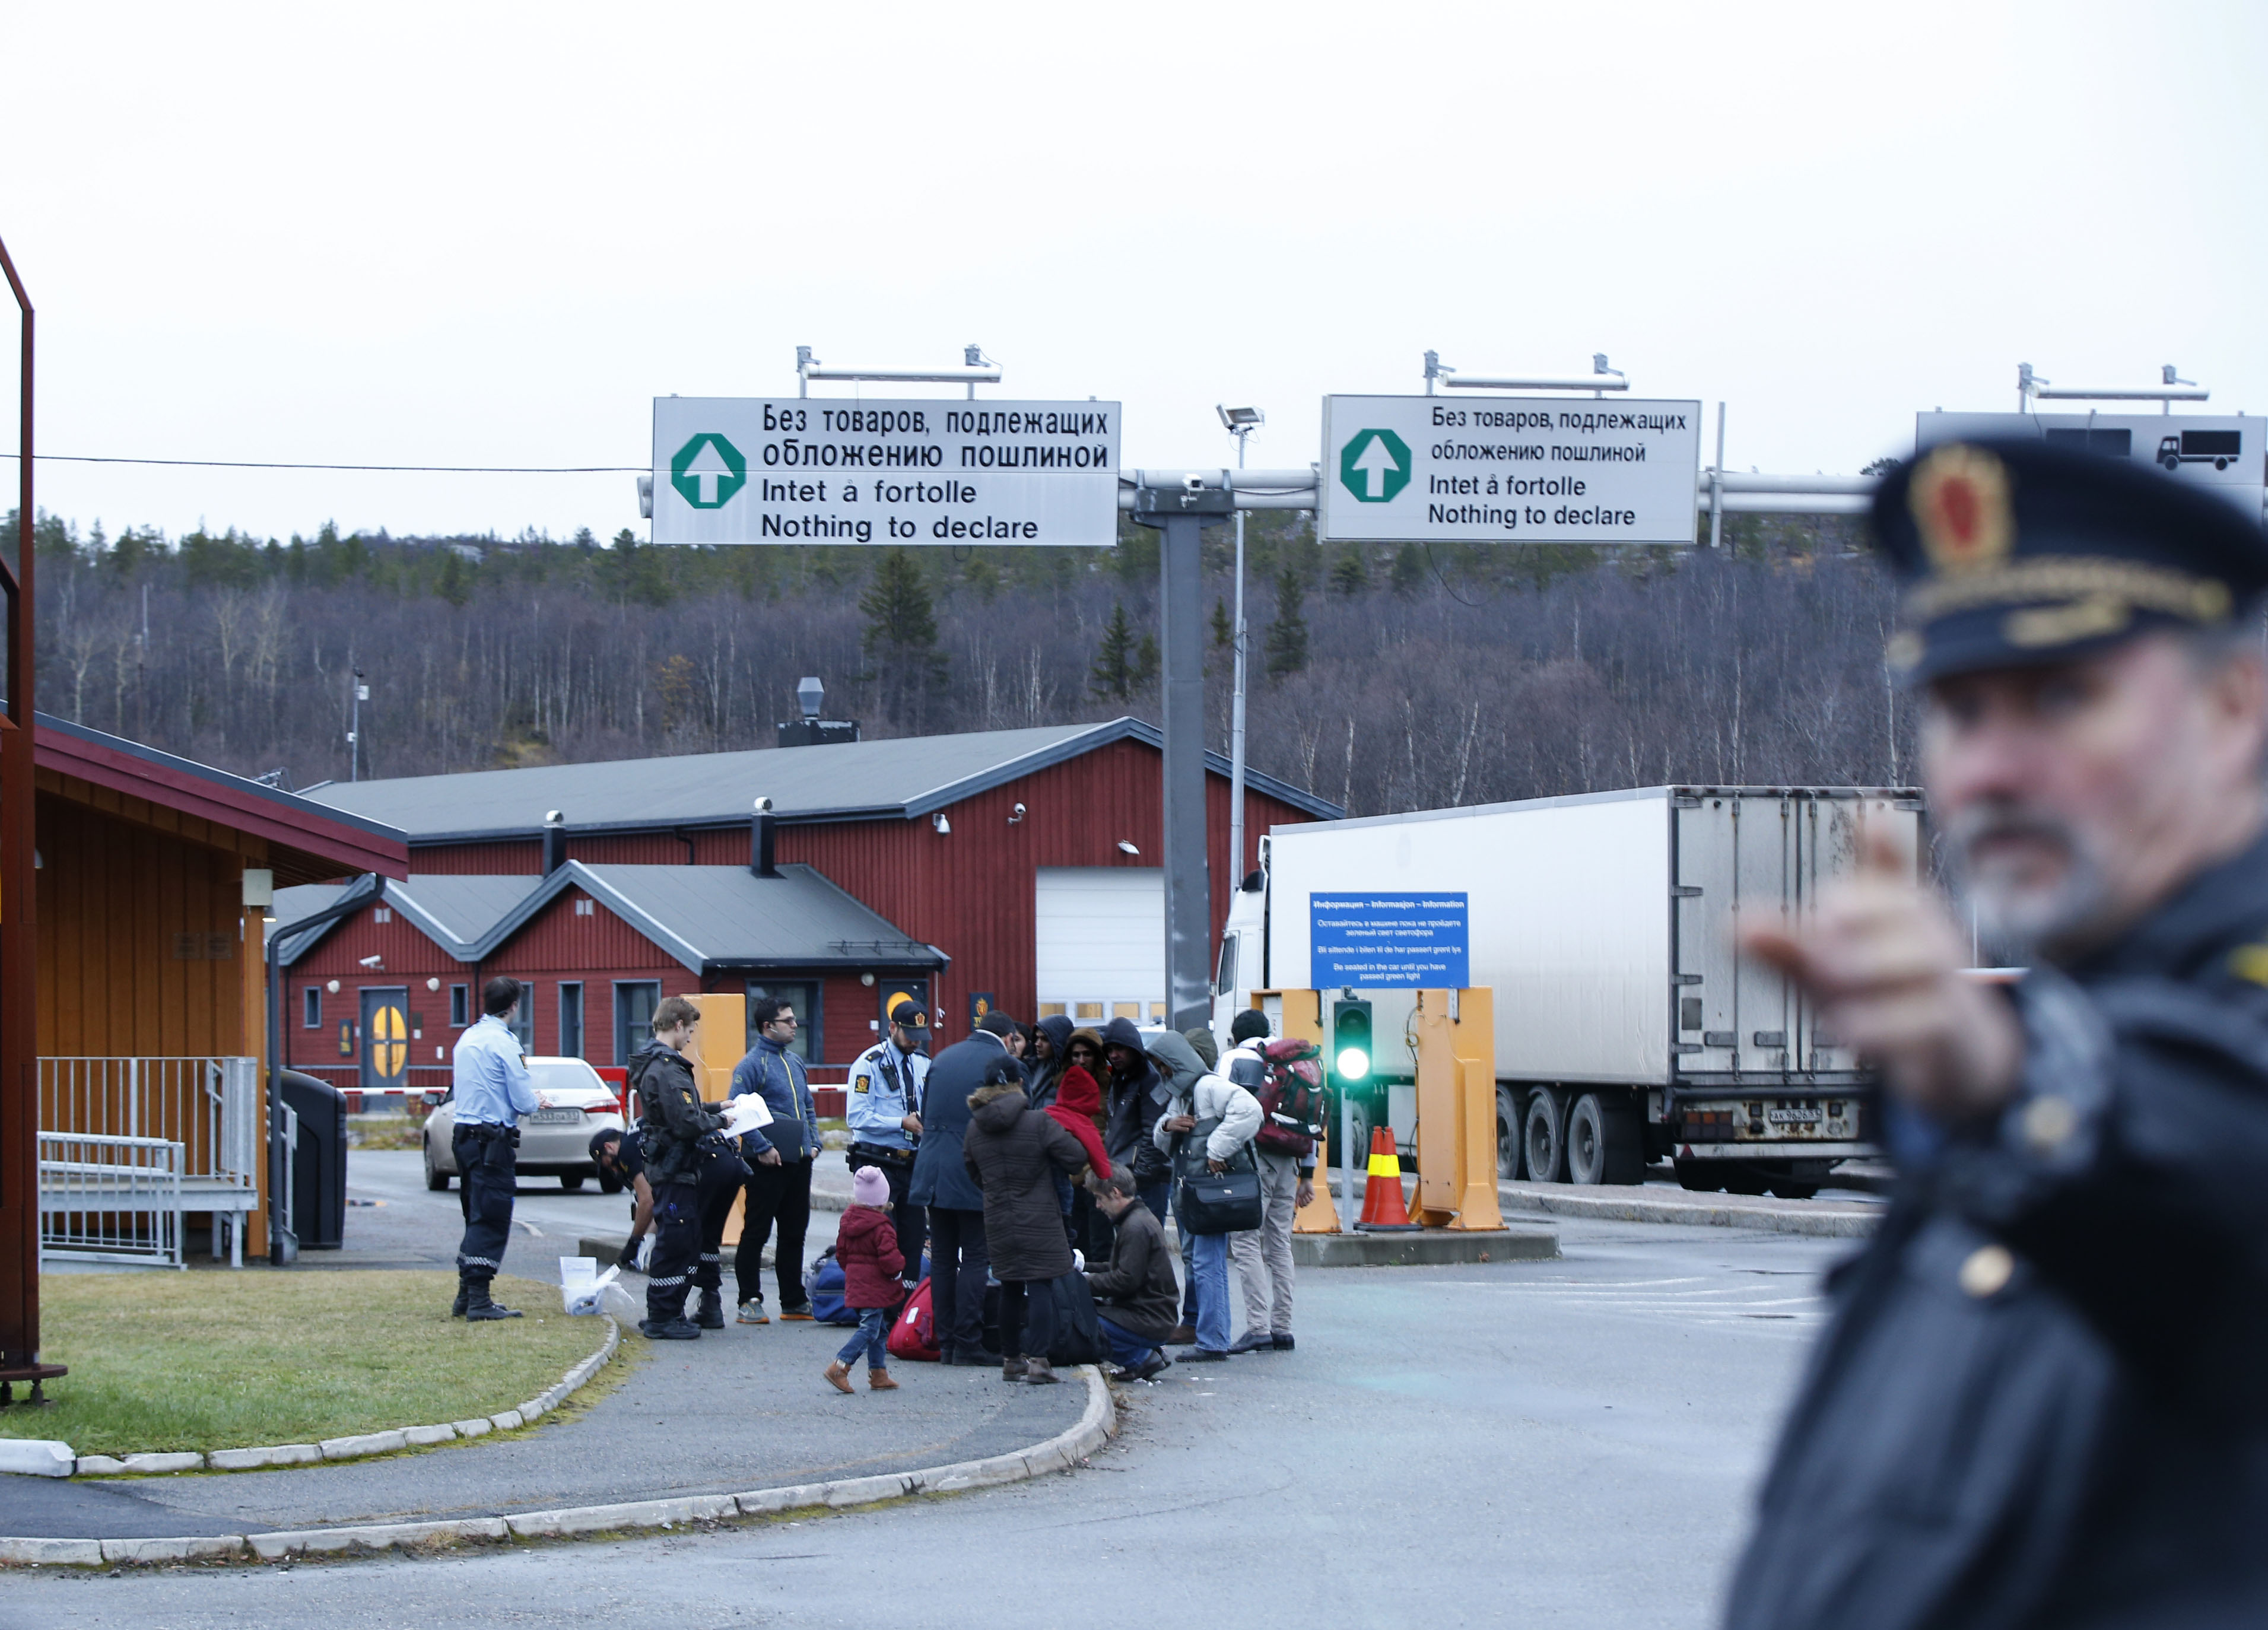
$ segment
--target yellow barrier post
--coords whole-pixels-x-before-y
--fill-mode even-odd
[[[1445,1228],[1454,1221],[1462,1188],[1458,1144],[1459,1086],[1450,994],[1446,989],[1416,991],[1416,1125],[1412,1133],[1418,1176],[1410,1220],[1426,1228]]]
[[[1498,1230],[1504,1227],[1497,1190],[1496,1085],[1494,1058],[1493,992],[1487,988],[1468,988],[1454,993],[1451,1044],[1454,1053],[1458,1099],[1458,1191],[1455,1220],[1448,1226],[1456,1230]]]
[[[729,1094],[733,1072],[747,1051],[747,997],[739,993],[688,994],[687,998],[702,1014],[688,1057],[700,1095],[706,1102],[721,1103]],[[722,1236],[725,1246],[737,1244],[741,1233],[745,1194],[736,1196]]]

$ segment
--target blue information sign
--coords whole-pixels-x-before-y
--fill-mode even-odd
[[[1310,896],[1311,988],[1462,988],[1469,984],[1469,895],[1462,893],[1314,893]]]

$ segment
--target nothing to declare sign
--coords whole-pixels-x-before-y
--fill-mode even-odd
[[[1465,892],[1383,894],[1315,892],[1310,896],[1310,988],[1463,988],[1469,984],[1469,896]]]
[[[663,397],[654,401],[654,542],[666,544],[1112,545],[1116,540],[1120,411],[1116,402],[865,401]]]
[[[1698,401],[1621,401],[1535,397],[1333,396],[1325,399],[1321,530],[1326,540],[1366,542],[1694,542],[1701,413]]]

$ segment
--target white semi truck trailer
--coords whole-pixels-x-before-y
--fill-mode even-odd
[[[1910,866],[1922,862],[1922,797],[1907,789],[1667,786],[1273,829],[1260,867],[1233,892],[1216,975],[1216,1031],[1258,991],[1319,990],[1325,1036],[1335,1036],[1341,1007],[1367,1004],[1372,1058],[1332,1073],[1353,1113],[1358,1150],[1382,1122],[1407,1151],[1414,1135],[1414,990],[1455,984],[1493,988],[1499,1174],[1537,1181],[1637,1184],[1648,1162],[1668,1158],[1686,1187],[1808,1198],[1838,1162],[1877,1154],[1874,1095],[1855,1056],[1819,1028],[1810,1003],[1770,969],[1735,950],[1740,925],[1800,919],[1826,881],[1852,865],[1861,826],[1889,831]]]

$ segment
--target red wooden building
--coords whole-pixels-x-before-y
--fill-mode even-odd
[[[1164,1008],[1161,755],[1154,727],[1124,718],[1101,724],[480,772],[312,788],[306,795],[408,833],[411,877],[371,892],[367,904],[320,938],[287,944],[286,1050],[294,1065],[350,1066],[369,1081],[364,1007],[401,992],[412,1065],[438,1070],[461,1022],[477,1014],[477,984],[498,971],[533,980],[532,1051],[573,1052],[612,1064],[638,1021],[637,986],[664,993],[770,990],[799,1000],[814,1065],[836,1073],[873,1040],[893,993],[908,991],[930,1000],[940,1040],[958,1039],[988,1006],[1028,1019],[1050,1012],[1152,1018]],[[1208,755],[1209,875],[1217,926],[1234,879],[1256,863],[1257,837],[1272,825],[1336,816],[1336,806],[1261,775],[1248,778],[1247,854],[1229,865],[1227,762]],[[865,918],[807,904],[772,917],[759,908],[789,893],[752,876],[752,810],[770,800],[779,871],[830,889]],[[278,904],[284,922],[336,896],[309,893]]]

